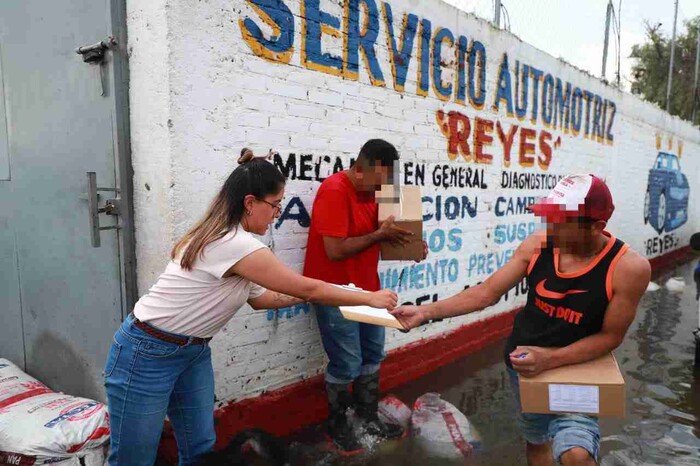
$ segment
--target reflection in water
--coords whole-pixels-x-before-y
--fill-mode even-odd
[[[627,338],[637,341],[637,354],[642,363],[628,373],[636,379],[645,381],[650,384],[665,384],[666,366],[669,361],[669,347],[676,333],[676,329],[681,317],[681,312],[679,305],[681,298],[681,293],[671,293],[662,287],[659,291],[652,293],[647,293],[640,304],[640,308],[645,311],[636,331],[629,331]]]
[[[602,439],[600,463],[605,466],[640,465],[700,465],[700,374],[693,373],[694,343],[692,332],[697,326],[698,312],[691,265],[683,265],[673,272],[672,276],[683,276],[687,285],[683,293],[673,293],[663,288],[645,295],[624,343],[615,353],[626,380],[627,402],[627,417],[623,419],[601,418]],[[411,406],[417,397],[429,391],[436,391],[466,415],[482,436],[482,448],[464,464],[501,466],[525,465],[524,444],[514,423],[514,405],[502,359],[503,342],[499,342],[395,390],[394,394]],[[448,465],[456,463],[432,457],[409,437],[376,445],[365,454],[347,460],[317,446],[321,436],[321,427],[317,426],[295,437],[298,464],[403,466],[420,465]],[[662,285],[668,277],[655,280]]]
[[[619,432],[603,438],[601,464],[606,466],[650,464],[679,465],[700,465],[700,400],[698,394],[700,387],[700,375],[693,374],[694,340],[691,332],[697,324],[697,304],[694,298],[691,266],[685,266],[680,269],[686,281],[686,289],[681,293],[673,293],[663,288],[654,293],[646,293],[640,307],[637,319],[620,349],[616,352],[627,381],[628,417],[623,421],[605,420],[602,424],[603,432]],[[662,283],[666,277],[657,280]]]

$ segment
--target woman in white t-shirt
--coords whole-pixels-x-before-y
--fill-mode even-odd
[[[111,466],[153,465],[166,413],[173,427],[178,445],[180,465],[196,464],[201,456],[213,449],[215,441],[213,416],[214,404],[214,380],[209,341],[246,302],[256,309],[281,308],[304,302],[332,305],[366,305],[393,310],[398,296],[387,290],[374,293],[352,292],[296,273],[276,259],[273,253],[252,234],[262,235],[280,214],[285,182],[284,178],[274,165],[244,149],[239,163],[243,162],[228,178],[203,218],[173,248],[170,262],[153,287],[136,304],[133,311],[116,332],[105,369],[105,381],[111,424],[111,448],[109,462]]]

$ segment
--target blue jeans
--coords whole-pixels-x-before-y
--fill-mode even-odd
[[[575,447],[584,448],[597,461],[600,443],[600,431],[597,417],[580,414],[566,414],[560,415],[528,413],[522,413],[520,399],[518,373],[509,367],[507,369],[516,400],[517,423],[526,441],[534,445],[540,445],[552,440],[552,450],[554,459],[558,462],[565,452]]]
[[[105,383],[111,427],[109,465],[114,466],[150,466],[154,464],[166,414],[173,427],[178,447],[180,465],[197,464],[201,455],[213,450],[216,438],[213,415],[214,407],[214,382],[210,348],[208,344],[190,344],[181,346],[152,337],[134,325],[134,315],[129,315],[115,334],[105,369]]]
[[[313,305],[319,327],[323,345],[329,359],[325,377],[327,382],[337,384],[348,384],[361,375],[373,374],[379,370],[380,363],[384,359],[385,327],[348,320],[343,317],[338,307],[333,306]]]

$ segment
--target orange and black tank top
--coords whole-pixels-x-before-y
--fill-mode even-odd
[[[612,296],[612,276],[617,263],[627,250],[629,246],[605,232],[610,239],[602,251],[585,268],[569,273],[563,273],[558,270],[559,256],[557,251],[549,244],[531,259],[528,269],[527,281],[529,290],[526,305],[516,315],[512,332],[507,342],[505,358],[506,364],[510,366],[509,354],[518,346],[563,347],[601,331],[606,310]]]

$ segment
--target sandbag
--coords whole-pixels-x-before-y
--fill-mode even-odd
[[[77,456],[65,458],[65,457],[56,458],[56,462],[51,459],[42,459],[35,456],[21,455],[17,453],[0,453],[0,465],[4,465],[22,466],[26,465],[59,466],[109,466],[107,462],[107,455],[108,445],[106,444],[101,448],[92,448]]]
[[[647,286],[646,291],[647,292],[655,292],[659,290],[661,288],[660,285],[659,285],[652,281],[650,281]]]
[[[419,444],[429,452],[431,456],[453,459],[470,456],[475,448],[479,446],[480,442],[478,434],[464,414],[451,404],[441,399],[440,395],[436,393],[426,393],[416,400],[411,418],[412,432]]]
[[[672,292],[682,292],[685,288],[685,281],[683,277],[672,277],[666,282],[665,287],[668,290]]]
[[[393,395],[389,395],[380,400],[378,407],[378,417],[382,422],[401,426],[406,430],[408,429],[411,419],[411,409],[404,403]]]
[[[0,464],[24,465],[37,464],[54,464],[73,460],[87,455],[94,456],[94,451],[103,445],[109,438],[109,416],[105,405],[96,401],[55,392],[39,381],[29,376],[8,360],[0,358]]]

